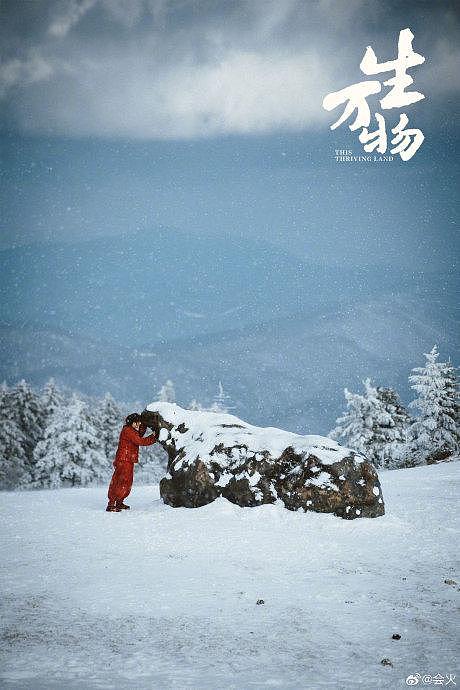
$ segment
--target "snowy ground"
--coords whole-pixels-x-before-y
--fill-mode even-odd
[[[455,571],[459,462],[435,466],[380,473],[387,514],[382,518],[346,521],[327,515],[294,513],[276,505],[242,509],[221,499],[201,509],[172,509],[161,504],[156,487],[134,487],[129,501],[133,511],[117,514],[105,513],[105,488],[1,493],[2,542],[1,547],[2,632],[1,687],[40,690],[47,688],[200,689],[304,688],[365,689],[405,687],[408,674],[454,674],[460,686],[460,668],[456,664],[455,647],[459,576]],[[382,666],[385,657],[394,665]]]

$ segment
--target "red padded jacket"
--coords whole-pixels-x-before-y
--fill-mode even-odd
[[[115,458],[113,465],[116,466],[126,463],[134,463],[138,462],[139,446],[150,446],[157,440],[155,435],[153,434],[145,438],[143,436],[146,430],[146,427],[142,425],[138,433],[132,426],[124,426],[120,434],[118,446]]]

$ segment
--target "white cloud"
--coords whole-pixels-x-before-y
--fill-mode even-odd
[[[67,0],[66,2],[62,2],[58,9],[58,13],[53,19],[48,29],[49,34],[54,37],[60,38],[64,38],[73,26],[77,24],[84,15],[96,4],[97,0]]]
[[[18,84],[25,86],[46,80],[51,76],[54,70],[50,62],[40,55],[39,51],[31,50],[26,58],[22,59],[14,58],[6,61],[0,64],[0,97],[5,96],[10,88]]]
[[[281,129],[303,129],[330,120],[321,105],[324,94],[360,79],[359,61],[370,37],[362,30],[363,15],[368,4],[361,0],[344,3],[332,0],[304,3],[297,0],[241,0],[240,4],[198,3],[161,0],[62,0],[53,7],[47,30],[17,56],[5,61],[0,68],[0,96],[8,97],[8,113],[15,126],[26,130],[76,135],[119,136],[138,138],[198,137],[230,133],[258,133]],[[428,56],[424,85],[438,94],[458,89],[460,53],[456,50],[444,16],[444,34],[431,45],[433,54]],[[372,16],[382,18],[382,5],[375,2]],[[397,35],[387,38],[388,50],[396,48]]]
[[[290,56],[231,51],[215,63],[194,64],[190,60],[172,67],[164,73],[146,58],[139,68],[136,55],[95,63],[86,57],[76,75],[66,74],[42,96],[42,107],[29,127],[64,133],[69,130],[78,135],[97,133],[104,136],[120,135],[145,138],[192,137],[229,133],[257,133],[279,128],[300,129],[324,117],[320,102],[328,79],[322,71],[320,59],[313,52]],[[24,127],[29,128],[27,117],[29,106],[27,99],[18,114]],[[112,70],[116,72],[117,80],[112,79]]]

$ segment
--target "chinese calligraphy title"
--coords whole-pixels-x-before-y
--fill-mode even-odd
[[[379,80],[369,80],[353,84],[338,91],[330,93],[323,99],[323,108],[329,112],[344,103],[346,107],[341,117],[330,128],[336,129],[356,111],[356,118],[348,128],[353,131],[360,129],[359,139],[365,151],[370,152],[376,150],[380,153],[386,153],[388,145],[385,119],[380,112],[374,113],[378,128],[370,133],[371,111],[366,99],[370,96],[381,92],[382,86]],[[410,68],[426,62],[423,56],[413,51],[412,44],[414,37],[410,29],[400,30],[398,44],[398,55],[396,59],[379,63],[372,47],[368,46],[360,65],[361,71],[367,75],[374,75],[386,72],[394,71],[395,75],[382,83],[392,88],[380,101],[381,109],[404,108],[426,97],[418,91],[406,91],[406,87],[410,86],[414,80],[406,71]],[[391,131],[395,136],[391,141],[391,154],[399,154],[402,160],[407,161],[415,154],[425,140],[421,129],[406,129],[409,119],[405,113],[400,113],[399,121]]]

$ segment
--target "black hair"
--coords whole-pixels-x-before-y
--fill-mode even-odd
[[[131,413],[126,417],[125,421],[125,425],[131,426],[133,423],[142,421],[141,420],[141,415],[138,413]]]

